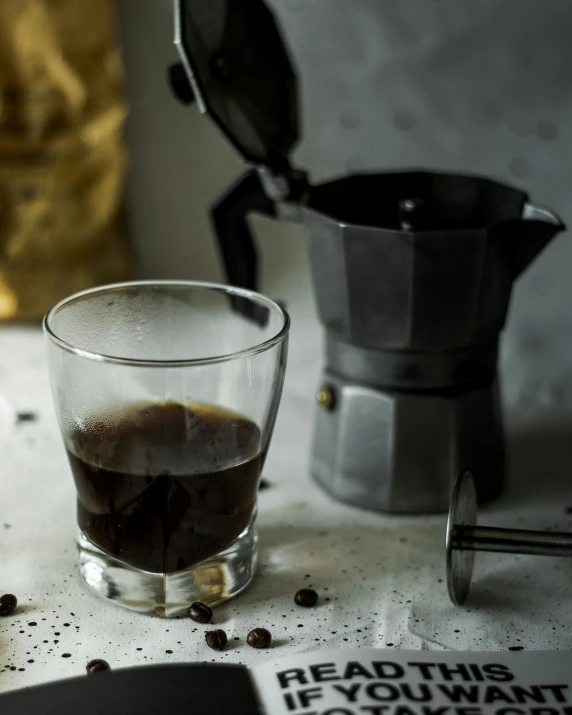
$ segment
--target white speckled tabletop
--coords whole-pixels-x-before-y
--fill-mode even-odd
[[[445,592],[443,551],[445,516],[400,518],[361,511],[334,502],[309,482],[306,465],[311,432],[312,398],[320,363],[319,330],[299,331],[293,335],[290,365],[280,415],[264,475],[272,486],[261,492],[259,524],[261,555],[259,574],[244,594],[215,611],[215,623],[229,632],[230,649],[220,654],[205,647],[202,626],[186,619],[166,620],[134,614],[97,599],[82,585],[75,566],[74,489],[52,409],[41,332],[36,329],[0,328],[0,592],[16,593],[20,603],[16,614],[0,619],[0,692],[83,673],[87,660],[102,657],[115,668],[140,664],[198,660],[253,663],[268,659],[268,652],[251,650],[244,641],[250,628],[267,626],[274,635],[273,656],[323,647],[368,646],[422,649],[560,649],[572,647],[572,603],[569,598],[572,562],[562,559],[489,554],[478,557],[471,603],[465,610],[452,607]],[[518,337],[511,338],[515,353],[505,349],[503,367],[512,470],[509,490],[501,499],[481,513],[481,523],[572,530],[570,480],[554,465],[571,462],[569,440],[562,426],[569,417],[562,404],[562,393],[534,381],[535,370],[527,369]],[[310,584],[321,594],[317,609],[301,609],[292,603],[295,590]],[[37,413],[34,421],[18,421],[17,412]],[[545,357],[553,359],[549,342],[541,342]]]
[[[307,298],[308,286],[291,267],[303,253],[302,236],[291,232],[281,244],[275,223],[264,254],[265,293],[292,300],[293,334],[283,400],[264,476],[272,485],[260,494],[259,525],[261,556],[258,575],[244,594],[215,611],[215,623],[229,632],[230,648],[221,654],[206,648],[203,627],[189,620],[165,620],[133,614],[96,598],[82,585],[75,564],[74,488],[51,404],[41,330],[0,327],[0,593],[16,593],[20,603],[16,614],[0,619],[0,692],[84,673],[87,660],[104,657],[113,667],[196,660],[255,663],[270,657],[245,645],[246,633],[255,626],[268,627],[274,635],[273,657],[324,647],[367,646],[418,649],[572,649],[572,559],[486,554],[477,557],[473,592],[466,610],[451,606],[444,581],[444,516],[400,518],[361,511],[334,502],[309,480],[307,468],[314,397],[321,359],[320,334]],[[273,2],[303,70],[302,98],[307,126],[296,164],[311,167],[316,179],[356,169],[420,166],[477,172],[514,182],[557,211],[572,226],[570,140],[572,121],[569,0],[548,3],[532,0],[516,4],[492,2],[339,2],[332,12],[333,0]],[[567,234],[550,245],[517,287],[503,352],[502,375],[510,469],[509,485],[503,497],[480,513],[481,524],[572,530],[572,323],[570,319],[572,246]],[[172,24],[170,2],[118,2],[126,14],[127,75],[132,77],[133,192],[136,197],[135,230],[146,237],[145,265],[153,277],[185,277],[204,255],[217,260],[207,232],[201,239],[206,203],[231,180],[210,134],[187,133],[193,115],[168,98],[164,68],[173,60],[157,56],[160,47],[170,47]],[[295,590],[310,584],[321,594],[317,609],[298,609],[292,601]],[[17,421],[17,413],[36,413],[35,421]],[[156,263],[172,258],[159,276]],[[220,171],[216,184],[208,169]],[[271,231],[261,219],[260,233]]]

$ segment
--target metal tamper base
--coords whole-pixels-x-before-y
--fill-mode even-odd
[[[451,601],[456,605],[464,604],[469,592],[474,564],[474,553],[478,551],[564,557],[572,557],[572,533],[540,531],[477,526],[477,506],[476,493],[473,476],[466,470],[457,478],[451,497],[446,536],[446,569],[448,590]]]
[[[446,534],[446,566],[447,586],[450,599],[456,605],[463,605],[469,593],[473,573],[475,552],[471,550],[461,549],[458,540],[459,532],[462,527],[475,527],[477,520],[477,500],[474,479],[470,472],[466,471],[460,474],[456,481],[451,495]]]

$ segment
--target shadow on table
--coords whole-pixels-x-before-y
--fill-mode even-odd
[[[393,518],[380,515],[378,527],[370,524],[360,525],[356,523],[333,523],[327,527],[314,526],[310,523],[299,525],[262,523],[258,526],[262,556],[267,552],[275,554],[281,551],[299,551],[298,560],[303,563],[309,559],[319,565],[327,557],[342,561],[342,555],[349,563],[361,559],[372,559],[376,561],[388,553],[413,552],[420,558],[426,557],[444,545],[446,516],[438,517],[429,517],[422,515],[415,517],[399,517]]]
[[[291,598],[290,610],[297,611],[292,597],[299,588],[312,587],[319,592],[318,610],[334,605],[337,600],[348,602],[351,594],[361,590],[365,595],[383,588],[397,594],[396,598],[406,599],[404,581],[411,582],[411,572],[422,574],[418,583],[425,585],[431,583],[426,574],[430,570],[441,575],[444,547],[444,519],[410,518],[390,519],[380,516],[380,525],[331,523],[327,528],[309,523],[301,525],[262,523],[259,528],[260,542],[260,566],[253,584],[241,597],[241,608],[250,606],[255,613],[258,604],[266,605],[275,601],[278,607],[283,608],[285,594]]]
[[[408,623],[408,631],[423,639],[451,650],[464,649],[494,650],[517,646],[537,649],[568,648],[572,647],[572,631],[569,626],[570,618],[569,584],[572,577],[572,563],[566,559],[546,561],[545,557],[524,556],[519,558],[506,556],[502,564],[496,564],[497,554],[481,554],[476,565],[471,591],[465,605],[461,607],[455,606],[447,599],[428,603],[426,599],[414,598]]]

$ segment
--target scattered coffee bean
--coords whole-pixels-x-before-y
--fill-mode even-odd
[[[262,478],[259,483],[259,489],[260,491],[265,490],[271,487],[272,486],[270,482],[266,479]]]
[[[86,671],[88,675],[90,675],[99,672],[103,672],[108,671],[111,669],[109,664],[105,660],[101,659],[95,659],[88,662],[86,667]]]
[[[207,631],[205,635],[206,642],[209,647],[215,650],[224,650],[227,644],[227,635],[225,631],[221,629],[217,629],[212,631]]]
[[[22,422],[28,422],[35,421],[37,418],[37,413],[33,412],[21,412],[17,413],[17,422],[21,423]]]
[[[318,595],[316,591],[310,588],[304,588],[297,591],[294,597],[295,603],[300,606],[305,607],[312,607],[316,605],[318,599]]]
[[[10,594],[5,594],[0,597],[0,616],[7,616],[13,613],[17,606],[17,599],[14,595]]]
[[[205,624],[210,622],[212,618],[213,613],[210,607],[205,604],[201,602],[194,602],[188,609],[187,613],[190,618],[196,622]]]
[[[264,628],[256,628],[249,632],[247,638],[247,642],[249,646],[259,649],[268,648],[270,645],[272,637],[270,632]]]

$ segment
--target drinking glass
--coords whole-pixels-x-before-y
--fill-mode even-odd
[[[69,297],[50,310],[44,321],[54,405],[77,491],[79,569],[84,582],[97,594],[134,610],[165,616],[177,615],[197,600],[213,606],[239,593],[252,579],[256,558],[255,520],[259,478],[270,443],[282,390],[287,355],[289,316],[279,305],[257,293],[222,285],[184,281],[139,281],[98,287]]]

